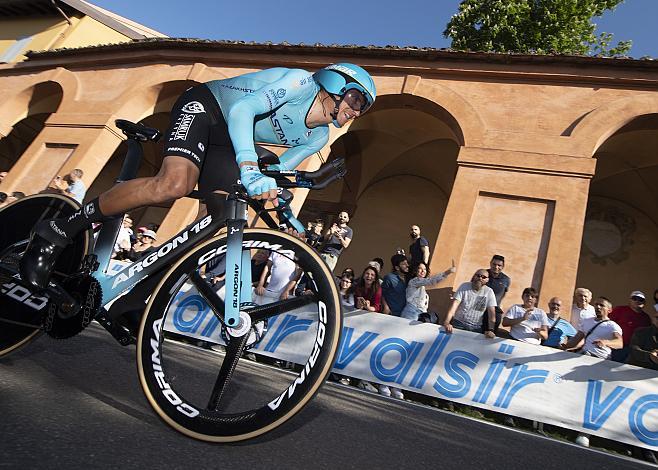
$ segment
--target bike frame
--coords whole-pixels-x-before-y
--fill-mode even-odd
[[[99,282],[103,293],[101,305],[104,307],[129,291],[146,278],[172,265],[175,260],[184,255],[199,243],[213,236],[227,223],[227,291],[230,295],[227,299],[225,312],[219,312],[228,326],[238,325],[239,305],[245,302],[251,302],[251,289],[241,289],[241,284],[246,286],[251,284],[251,266],[248,252],[242,253],[243,230],[247,221],[247,202],[231,194],[228,203],[230,217],[226,220],[221,220],[211,214],[190,225],[153,251],[147,254],[115,273],[108,273],[109,266],[114,245],[120,226],[113,221],[101,227],[93,253],[100,265],[93,275]]]

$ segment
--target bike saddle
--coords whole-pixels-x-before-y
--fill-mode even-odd
[[[159,130],[145,126],[139,123],[135,123],[121,119],[115,120],[115,124],[128,138],[143,141],[151,140],[152,141],[157,142],[161,136],[161,134]]]

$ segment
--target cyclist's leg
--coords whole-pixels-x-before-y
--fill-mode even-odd
[[[107,218],[141,206],[160,203],[181,197],[190,192],[197,182],[200,169],[203,165],[210,127],[220,109],[206,86],[201,85],[187,90],[175,104],[171,114],[171,122],[165,145],[165,157],[159,173],[154,177],[131,180],[119,184],[97,198],[87,203],[79,211],[67,218],[45,221],[37,227],[25,255],[20,264],[22,278],[29,284],[38,289],[46,287],[56,260],[63,248],[67,246],[76,235],[96,222],[101,222]]]

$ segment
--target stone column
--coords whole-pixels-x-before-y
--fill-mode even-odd
[[[468,281],[477,268],[488,268],[492,254],[504,255],[506,260],[505,272],[512,278],[512,285],[503,302],[503,310],[520,301],[523,288],[532,286],[540,290],[540,307],[544,309],[548,297],[559,296],[569,305],[575,284],[590,180],[594,172],[595,159],[463,147],[458,158],[458,171],[437,242],[433,248],[432,271],[443,269],[454,259],[458,270],[451,280],[454,291],[463,282]],[[432,291],[432,305],[443,314],[449,302],[449,287]]]

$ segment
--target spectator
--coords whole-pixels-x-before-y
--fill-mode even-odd
[[[373,312],[383,312],[382,294],[383,289],[380,285],[378,271],[372,266],[367,266],[364,271],[361,277],[357,282],[354,293],[355,299],[355,304],[357,308]],[[365,381],[360,381],[358,386],[372,392],[377,392],[382,395],[387,396],[393,396],[400,399],[404,398],[402,391],[394,387],[389,388],[386,384],[379,384],[377,388],[369,382]]]
[[[344,273],[339,282],[339,291],[340,295],[341,305],[346,308],[355,308],[355,302],[353,284],[353,274],[349,273]]]
[[[429,302],[429,296],[426,291],[426,286],[431,286],[439,283],[449,275],[455,272],[456,270],[454,265],[445,271],[433,276],[429,276],[429,270],[424,262],[420,262],[416,268],[411,279],[410,279],[406,288],[406,303],[401,313],[400,317],[412,320],[418,320],[421,314],[428,312]]]
[[[65,190],[65,194],[68,195],[78,202],[82,204],[87,189],[85,185],[82,180],[83,173],[82,169],[77,169],[72,170],[67,177],[68,181],[68,186]]]
[[[612,349],[617,349],[623,347],[622,331],[620,326],[608,318],[612,308],[611,302],[605,297],[598,297],[594,303],[595,317],[585,317],[580,323],[577,334],[566,342],[561,345],[562,349],[568,350],[572,350],[577,347],[584,341],[583,346],[577,351],[582,354],[607,359],[611,358]],[[585,447],[589,447],[589,434],[579,433],[575,440],[576,443]]]
[[[521,342],[538,345],[548,337],[548,330],[549,322],[546,313],[541,309],[536,307],[538,296],[537,290],[531,287],[523,289],[522,297],[523,303],[514,305],[508,309],[502,322],[504,327],[511,327],[510,332],[511,338]]]
[[[511,278],[502,272],[506,263],[503,255],[494,254],[490,262],[490,268],[488,271],[489,279],[486,285],[493,290],[496,299],[495,316],[495,323],[493,326],[489,324],[487,315],[483,316],[483,323],[482,327],[484,331],[491,329],[495,333],[497,332],[501,322],[503,313],[502,306],[502,300],[508,291],[511,284]]]
[[[406,293],[407,277],[409,273],[409,264],[407,258],[402,254],[394,254],[391,258],[392,272],[384,276],[382,284],[382,292],[388,309],[393,316],[400,316],[406,304]]]
[[[576,335],[568,340],[567,343],[562,345],[562,349],[570,350],[576,348],[584,339],[584,344],[579,351],[583,354],[606,359],[611,357],[612,349],[617,349],[623,347],[622,332],[621,327],[609,318],[612,307],[611,301],[604,297],[600,297],[595,300],[594,306],[595,316],[585,318],[581,323]]]
[[[327,229],[324,236],[325,242],[319,253],[329,267],[332,272],[335,267],[339,257],[343,250],[347,248],[351,242],[353,235],[353,231],[347,224],[349,221],[349,215],[344,210],[338,214],[338,223],[335,223]]]
[[[21,199],[25,197],[26,196],[24,192],[19,191],[15,191],[10,194],[7,197],[4,204],[8,205]]]
[[[266,266],[262,273],[255,291],[256,295],[254,302],[259,305],[286,299],[293,294],[295,285],[301,274],[297,267],[296,263],[288,257],[273,251],[269,256]]]
[[[473,275],[470,282],[462,283],[454,295],[452,302],[445,319],[443,325],[448,334],[453,333],[453,327],[456,328],[474,332],[482,332],[483,315],[488,314],[489,320],[489,324],[495,324],[495,315],[496,299],[493,290],[486,285],[488,278],[488,271],[485,269],[479,269]],[[493,328],[487,328],[483,331],[487,338],[495,338]]]
[[[560,316],[560,312],[562,305],[561,299],[557,297],[554,297],[549,300],[548,305],[549,309],[547,316],[549,322],[548,337],[542,344],[548,347],[559,348],[561,344],[566,342],[571,337],[576,335],[577,331],[568,321]]]
[[[372,312],[382,312],[382,289],[378,281],[379,276],[375,268],[368,266],[364,270],[362,276],[358,279],[354,290],[355,304],[356,308]]]
[[[130,250],[132,246],[131,239],[133,235],[133,231],[132,228],[133,222],[129,214],[125,214],[122,222],[122,226],[119,231],[115,244],[112,258],[123,259]]]
[[[130,252],[125,255],[125,258],[134,261],[146,254],[155,250],[154,242],[158,239],[154,231],[149,230],[145,230],[141,235],[137,241],[132,245]]]
[[[630,343],[628,364],[651,369],[658,370],[658,311],[655,311],[650,314],[651,325],[647,327],[637,328],[634,332]]]
[[[643,310],[646,300],[645,294],[639,290],[631,292],[628,305],[614,307],[610,314],[610,318],[621,327],[623,340],[624,344],[622,348],[618,349],[612,351],[611,359],[618,362],[626,363],[630,350],[630,342],[636,329],[642,327],[647,327],[651,325],[651,319],[647,313]]]
[[[322,236],[322,232],[324,227],[324,223],[321,218],[316,220],[316,221],[311,223],[311,229],[307,230],[306,237],[307,243],[311,246],[317,249],[321,245],[323,240]]]
[[[635,329],[630,342],[628,364],[649,369],[658,370],[658,309],[648,314],[651,322],[650,326]],[[654,452],[648,449],[633,447],[633,455],[640,456],[645,460],[658,465],[658,460]]]
[[[354,308],[355,304],[353,288],[353,273],[343,273],[339,281],[339,295],[342,308],[350,310]],[[344,385],[350,385],[350,378],[346,376],[334,373],[332,373],[330,377],[332,381],[338,382]],[[373,390],[375,388],[370,384]],[[360,387],[364,389],[364,386]]]
[[[251,267],[252,283],[256,288],[263,272],[266,269],[269,256],[269,251],[264,249],[258,249],[252,257],[251,262]]]
[[[345,267],[339,276],[336,277],[338,283],[342,277],[346,275],[350,275],[354,280],[355,274],[353,268],[349,267]]]
[[[80,169],[74,169],[67,175],[63,177],[57,175],[52,181],[48,187],[56,190],[60,193],[70,197],[82,204],[82,202],[86,193],[86,187],[81,179],[83,175],[83,171]]]
[[[574,293],[574,302],[572,306],[570,322],[576,329],[579,329],[580,322],[587,318],[593,318],[596,316],[594,308],[590,303],[592,298],[592,293],[589,289],[583,288],[577,288]]]
[[[422,262],[425,266],[429,266],[430,251],[428,242],[426,238],[421,236],[421,232],[419,226],[413,224],[410,228],[410,236],[412,240],[412,243],[409,247],[410,262],[413,270]]]
[[[378,261],[374,259],[368,262],[368,266],[375,268],[380,276],[380,282],[381,280],[381,270],[383,266],[383,264]]]

